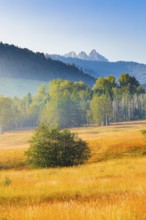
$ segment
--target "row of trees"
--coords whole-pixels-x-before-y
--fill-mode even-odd
[[[91,90],[90,88],[82,82],[75,82],[75,83],[65,80],[59,80],[61,79],[54,80],[49,83],[49,88],[42,84],[37,93],[33,96],[29,93],[25,96],[21,98],[15,97],[11,98],[0,96],[0,127],[2,131],[8,129],[16,129],[28,127],[34,127],[39,124],[47,122],[52,126],[57,125],[62,128],[83,126],[88,124],[103,125],[107,125],[112,122],[141,119],[146,118],[146,94],[144,89],[135,78],[126,74],[122,74],[117,82],[113,76],[109,76],[105,78],[98,78]]]

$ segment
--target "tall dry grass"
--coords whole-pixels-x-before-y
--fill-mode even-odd
[[[143,136],[140,131],[146,127],[144,123],[124,124],[116,125],[105,128],[90,128],[72,129],[83,139],[87,141],[92,152],[92,156],[88,162],[81,166],[69,168],[39,169],[25,169],[25,161],[24,152],[28,146],[28,141],[32,135],[32,131],[6,133],[0,136],[0,164],[1,168],[16,168],[14,169],[0,170],[0,220],[81,220],[146,220],[146,158],[143,153],[145,152],[145,141]],[[21,170],[15,169],[20,167]]]
[[[123,158],[121,159],[113,160],[70,168],[64,168],[32,170],[14,170],[0,171],[0,212],[1,219],[59,219],[104,219],[111,219],[115,220],[120,219],[139,219],[144,220],[146,216],[146,208],[145,204],[146,200],[146,158]],[[12,181],[9,185],[5,184],[5,179],[6,177]]]

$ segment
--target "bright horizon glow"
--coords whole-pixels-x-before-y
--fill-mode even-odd
[[[64,54],[74,50],[77,53],[84,51],[88,54],[92,49],[96,49],[99,53],[107,58],[111,61],[117,61],[121,60],[128,61],[134,61],[142,63],[146,63],[146,45],[145,41],[146,37],[146,28],[145,24],[146,16],[146,0],[140,0],[84,0],[8,0],[0,0],[0,40],[4,43],[13,44],[17,46],[35,51],[52,54]]]

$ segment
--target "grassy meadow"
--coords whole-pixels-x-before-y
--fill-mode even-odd
[[[86,164],[77,167],[61,168],[39,169],[31,169],[25,162],[25,158],[24,153],[29,145],[28,141],[32,135],[34,131],[18,131],[5,133],[0,136],[0,220],[20,220],[24,219],[31,220],[51,220],[55,219],[60,220],[76,220],[80,219],[87,220],[146,220],[146,158],[144,154],[146,150],[144,137],[141,132],[146,126],[146,121],[138,121],[140,122],[123,123],[112,125],[108,127],[97,127],[74,129],[70,129],[77,133],[80,137],[88,142],[92,155]]]

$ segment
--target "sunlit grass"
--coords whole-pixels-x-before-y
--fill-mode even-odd
[[[146,199],[146,158],[125,158],[113,160],[71,168],[28,170],[19,171],[15,170],[0,171],[0,211],[2,219],[47,219],[48,215],[52,219],[79,219],[130,219],[145,219],[146,215],[146,209],[145,205]],[[9,178],[11,181],[10,185],[5,185],[4,182],[5,177]]]
[[[146,150],[144,137],[140,131],[145,128],[144,120],[143,122],[135,123],[135,121],[131,127],[131,123],[125,124],[123,123],[119,125],[115,125],[107,127],[97,127],[70,129],[79,135],[83,140],[87,141],[88,145],[91,150],[91,157],[88,162],[89,163],[96,162],[113,158],[117,158],[125,156],[138,156],[142,155]],[[21,168],[26,166],[24,152],[28,149],[29,145],[29,141],[34,131],[23,131],[17,132],[10,132],[0,135],[0,168]]]
[[[83,139],[87,141],[91,150],[92,156],[87,163],[77,167],[61,168],[39,169],[32,169],[26,166],[24,152],[29,146],[28,141],[32,135],[33,131],[15,132],[11,132],[0,135],[0,220],[64,220],[141,220],[146,220],[146,158],[144,154],[146,150],[144,137],[140,131],[145,128],[145,123],[140,123],[115,125],[108,127],[96,127],[90,128],[70,129],[75,132]],[[1,168],[11,168],[6,170]]]
[[[28,146],[28,142],[31,137],[33,133],[33,131],[29,130],[31,131],[18,131],[6,132],[2,134],[0,134],[0,150],[3,150],[13,148],[13,149],[20,148],[24,148]]]
[[[29,140],[31,137],[33,133],[32,131],[16,131],[14,132],[7,132],[0,135],[0,168],[21,168],[25,166],[25,163],[26,159],[24,153],[28,147],[29,145]]]
[[[98,200],[86,202],[82,201],[83,202],[73,201],[67,202],[45,203],[40,205],[24,206],[17,207],[8,206],[6,210],[5,207],[1,207],[1,215],[3,219],[28,220],[50,220],[54,219],[59,220],[118,220],[146,220],[145,207],[146,198],[125,197],[127,198],[119,200],[114,204],[110,204],[110,200],[104,205]],[[143,213],[140,211],[143,210]],[[137,199],[137,201],[134,200]]]
[[[122,131],[112,132],[101,134],[95,139],[87,140],[87,141],[92,152],[92,157],[90,158],[90,162],[94,162],[102,160],[106,160],[112,158],[116,158],[126,156],[138,156],[143,154],[146,150],[145,143],[145,139],[140,130],[128,130],[126,131]]]

